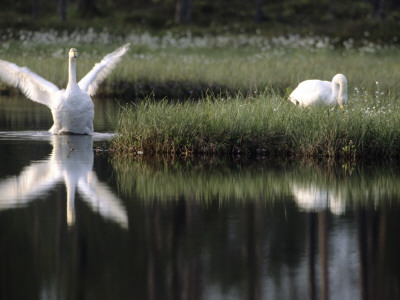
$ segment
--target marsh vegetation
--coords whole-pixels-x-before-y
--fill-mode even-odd
[[[146,101],[123,108],[118,127],[119,136],[112,141],[112,149],[118,152],[177,153],[188,155],[195,153],[204,153],[253,154],[267,156],[313,156],[351,159],[362,158],[391,157],[399,155],[400,121],[397,104],[387,100],[380,105],[370,96],[365,99],[354,96],[344,112],[337,108],[316,107],[309,109],[302,109],[291,104],[282,96],[266,92],[250,96],[237,95],[233,97],[219,97],[209,96],[197,102],[174,103]]]

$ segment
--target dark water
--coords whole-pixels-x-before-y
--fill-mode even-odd
[[[106,133],[113,126],[113,119],[97,116],[95,136],[51,136],[45,130],[51,127],[51,122],[38,111],[32,119],[30,113],[14,107],[17,112],[2,117],[0,139],[0,299],[399,299],[400,295],[400,183],[400,173],[397,163],[374,165],[356,165],[342,166],[296,162],[286,163],[268,162],[264,160],[244,161],[227,161],[215,158],[198,158],[189,161],[158,158],[147,160],[136,158],[113,159],[99,150],[111,134]],[[110,110],[101,110],[98,115],[112,115],[119,107],[110,105]]]

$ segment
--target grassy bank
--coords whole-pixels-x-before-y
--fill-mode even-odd
[[[145,101],[125,107],[122,111],[118,127],[119,136],[111,142],[111,148],[117,153],[177,153],[187,155],[198,153],[250,154],[285,157],[324,157],[349,159],[366,158],[391,157],[400,155],[400,109],[398,100],[379,94],[370,95],[364,92],[352,95],[344,113],[337,108],[316,107],[303,109],[288,102],[285,97],[269,91],[248,96],[239,95],[232,97],[209,96],[197,102],[176,103]]]

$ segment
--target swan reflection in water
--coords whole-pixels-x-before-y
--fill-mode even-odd
[[[77,192],[81,195],[83,200],[88,203],[91,208],[105,218],[118,223],[124,228],[128,228],[128,223],[126,210],[119,199],[112,192],[105,184],[99,181],[93,169],[94,154],[93,147],[93,140],[92,136],[86,135],[53,135],[51,139],[53,150],[49,158],[45,160],[33,162],[29,166],[25,167],[19,175],[6,178],[0,182],[0,210],[15,208],[26,205],[33,200],[42,198],[46,194],[50,192],[57,184],[64,183],[66,187],[67,197],[67,221],[70,226],[75,223],[75,196]]]
[[[333,186],[319,186],[316,184],[311,183],[307,184],[291,183],[291,189],[295,200],[300,209],[308,212],[312,211],[316,212],[321,211],[328,209],[335,215],[342,215],[345,211],[345,196],[343,192],[338,188],[335,189]]]

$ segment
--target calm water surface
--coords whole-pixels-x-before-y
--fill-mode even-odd
[[[95,136],[51,136],[46,131],[52,125],[50,112],[23,99],[12,99],[1,96],[0,104],[0,299],[399,299],[400,295],[400,172],[397,164],[339,166],[304,163],[271,163],[262,159],[249,161],[196,158],[190,161],[155,158],[151,160],[136,158],[114,159],[96,150],[111,136],[110,132],[115,122],[118,105],[112,101],[96,102]]]

